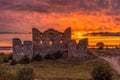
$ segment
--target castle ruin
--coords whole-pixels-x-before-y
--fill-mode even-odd
[[[24,41],[22,44],[22,41],[18,38],[14,38],[13,41],[13,58],[17,60],[20,60],[22,57],[27,56],[28,56],[31,61],[32,57],[36,54],[40,54],[43,58],[44,57],[48,54],[52,54],[58,51],[62,52],[63,54],[67,54],[67,58],[71,59],[75,58],[73,59],[78,59],[80,60],[86,56],[87,56],[87,50],[88,40],[86,39],[80,40],[78,44],[76,44],[75,40],[72,40],[71,37],[71,28],[67,28],[63,33],[61,32],[55,31],[57,30],[51,29],[51,28],[43,32],[41,32],[37,29],[36,28],[32,28],[32,41]]]

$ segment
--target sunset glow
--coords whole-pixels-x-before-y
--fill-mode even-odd
[[[77,0],[53,0],[10,0],[0,0],[0,32],[12,32],[31,33],[31,29],[34,27],[38,28],[40,31],[44,31],[48,29],[49,28],[53,28],[62,32],[68,27],[71,27],[72,29],[72,39],[76,39],[77,40],[81,39],[83,34],[94,32],[120,32],[120,0]],[[31,35],[26,37],[22,37],[24,41],[25,40],[31,40]],[[10,42],[12,38],[12,37],[8,40],[7,38],[4,39],[0,38],[2,41],[6,42]],[[13,37],[17,37],[18,36],[13,36]],[[92,44],[92,42],[89,43]]]

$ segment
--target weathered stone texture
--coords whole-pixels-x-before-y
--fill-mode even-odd
[[[19,38],[14,38],[13,41],[13,58],[17,60],[18,61],[19,60],[26,55],[27,57],[28,55],[29,59],[32,59],[33,54],[32,41],[24,41],[23,45],[22,42]]]
[[[32,58],[35,54],[39,54],[43,57],[48,54],[52,54],[58,51],[63,52],[63,55],[65,51],[65,55],[67,55],[66,59],[68,57],[70,59],[75,58],[73,59],[77,59],[81,60],[80,59],[85,57],[86,55],[87,57],[87,46],[88,42],[87,39],[80,40],[80,41],[77,45],[75,41],[76,40],[71,40],[71,28],[67,28],[63,33],[57,31],[53,29],[49,29],[43,32],[40,32],[38,29],[34,28],[32,30],[32,41],[24,41],[22,45],[22,41],[18,38],[14,38],[13,41],[13,57],[17,60],[21,60],[19,59],[26,55],[31,59],[32,59]]]
[[[53,29],[49,29],[44,32],[43,33],[38,30],[35,28],[33,28],[32,31],[33,31],[32,36],[33,34],[33,53],[36,54],[41,54],[44,58],[45,55],[53,53],[59,51],[63,50],[61,49],[63,48],[67,50],[68,43],[71,39],[71,28],[66,29],[64,33],[59,32]]]
[[[80,60],[86,57],[87,55],[87,51],[88,39],[82,39],[84,40],[80,40],[78,44],[76,44],[75,40],[70,41],[68,45],[68,58],[71,59],[75,59]]]

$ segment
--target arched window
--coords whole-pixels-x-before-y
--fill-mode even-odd
[[[63,40],[60,40],[60,44],[64,43],[63,42]]]
[[[51,39],[49,42],[49,45],[53,45],[53,41]]]
[[[60,34],[60,37],[63,37],[63,34]]]
[[[50,33],[49,36],[52,37],[53,35],[54,34]]]
[[[40,35],[42,38],[43,34],[43,33],[41,33]]]
[[[43,43],[43,41],[41,39],[40,42],[41,46]]]

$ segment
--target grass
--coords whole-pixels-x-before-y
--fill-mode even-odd
[[[29,64],[24,64],[26,65],[20,64],[18,64],[14,66],[12,66],[8,64],[4,64],[1,66],[8,68],[8,70],[10,70],[14,75],[16,71],[25,66],[29,66],[29,67],[33,68],[36,74],[36,80],[91,80],[91,76],[90,74],[93,68],[98,62],[103,61],[103,60],[96,58],[98,59],[93,59],[88,61],[76,63],[76,62],[67,63],[63,63],[58,61],[46,60],[39,62],[32,62]],[[113,77],[116,78],[116,76]],[[116,74],[115,72],[114,75]]]

